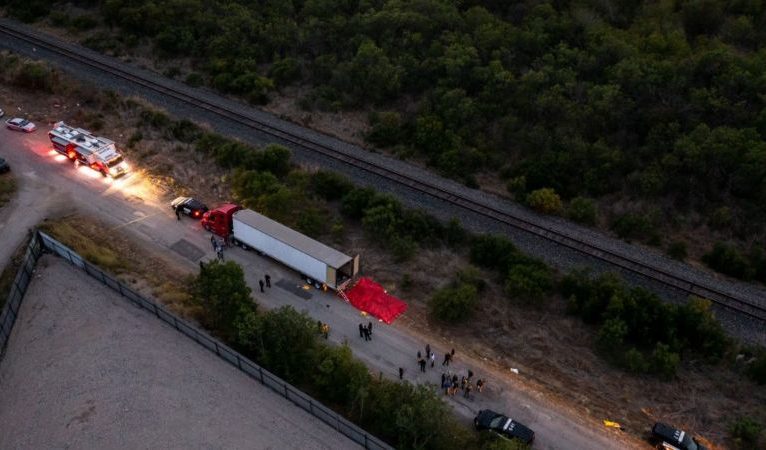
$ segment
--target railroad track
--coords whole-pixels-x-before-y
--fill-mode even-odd
[[[708,299],[715,304],[745,316],[766,322],[766,308],[709,286],[704,286],[662,269],[552,229],[481,203],[408,175],[375,164],[358,157],[342,152],[275,127],[235,110],[195,96],[172,86],[154,81],[126,70],[117,63],[109,61],[104,58],[94,59],[47,39],[0,24],[0,34],[4,34],[37,47],[59,54],[84,65],[141,86],[162,95],[207,111],[321,156],[400,184],[418,192],[459,207],[604,262],[619,268],[692,295]]]

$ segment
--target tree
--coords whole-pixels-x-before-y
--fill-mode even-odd
[[[702,261],[711,268],[722,273],[741,279],[749,279],[751,276],[751,271],[746,259],[734,246],[721,242],[716,242],[713,249],[709,252],[703,255]]]
[[[238,320],[242,314],[256,311],[256,305],[250,296],[251,292],[245,281],[243,272],[241,267],[232,261],[222,262],[214,260],[205,264],[200,270],[192,285],[193,297],[203,308],[206,314],[205,320],[215,330],[219,332],[227,339],[234,339],[238,333]]]
[[[562,203],[558,194],[551,188],[542,188],[531,192],[527,196],[526,200],[530,207],[531,207],[537,211],[547,214],[557,214],[562,208]]]
[[[360,395],[360,391],[369,389],[370,377],[367,367],[361,362],[353,358],[352,350],[345,344],[339,347],[324,345],[320,346],[317,355],[317,367],[313,372],[313,388],[322,393],[322,399],[347,408],[351,406],[354,400]]]
[[[316,322],[305,313],[299,312],[290,306],[285,306],[267,313],[259,317],[256,335],[254,339],[257,360],[271,371],[294,384],[299,384],[312,377],[316,366],[318,330]]]

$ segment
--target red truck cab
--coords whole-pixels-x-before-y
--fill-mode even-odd
[[[201,220],[202,226],[207,230],[219,236],[226,238],[232,233],[232,217],[234,213],[242,209],[242,206],[234,204],[224,204],[215,209],[205,212]]]

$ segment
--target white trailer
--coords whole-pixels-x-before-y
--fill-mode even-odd
[[[234,243],[246,249],[252,248],[278,261],[300,273],[308,283],[320,287],[324,286],[334,290],[342,289],[359,272],[359,254],[351,257],[256,212],[248,209],[242,209],[232,214],[232,238]]]

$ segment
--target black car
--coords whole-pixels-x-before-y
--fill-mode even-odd
[[[8,172],[10,169],[10,167],[6,160],[5,160],[2,158],[0,158],[0,174]]]
[[[652,429],[652,441],[659,449],[674,450],[707,450],[707,447],[701,444],[694,438],[685,432],[662,422],[656,422]]]
[[[202,215],[208,210],[207,206],[198,200],[190,197],[178,197],[171,202],[171,207],[179,213],[182,213],[190,217],[197,219],[201,219]]]
[[[533,431],[524,425],[508,417],[490,410],[480,410],[474,421],[474,425],[477,430],[491,430],[505,437],[513,439],[517,439],[526,444],[530,444],[533,442],[535,435]]]

